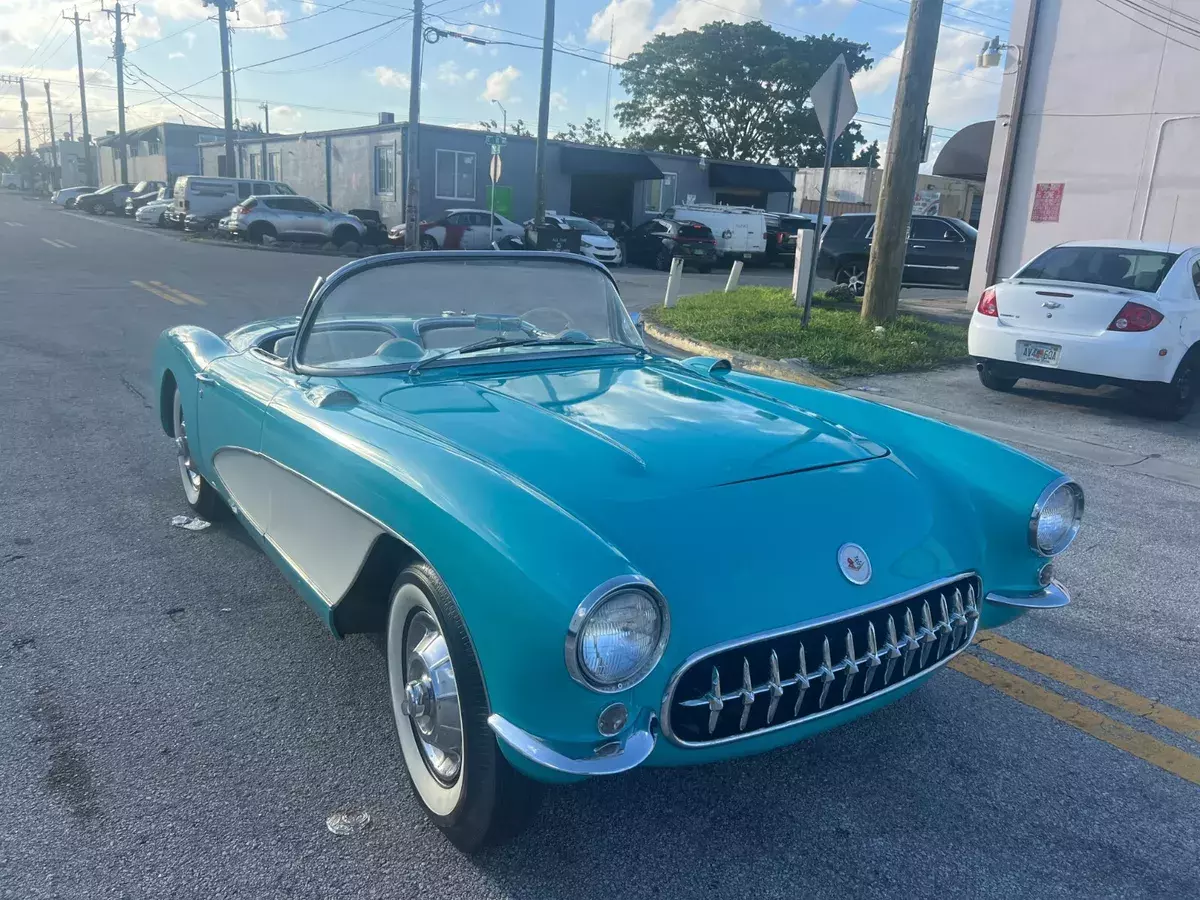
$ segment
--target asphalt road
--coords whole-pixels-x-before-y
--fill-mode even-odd
[[[1058,566],[1076,601],[1063,611],[1028,616],[1002,631],[1014,644],[970,651],[967,666],[939,674],[924,689],[864,720],[763,757],[694,769],[654,770],[552,790],[535,827],[512,845],[465,859],[424,820],[404,782],[381,658],[367,638],[334,641],[237,525],[190,533],[168,525],[185,512],[171,448],[150,407],[149,354],[159,331],[185,321],[220,331],[258,317],[298,311],[314,277],[338,266],[339,260],[209,247],[0,195],[0,811],[0,898],[775,898],[884,895],[946,897],[1196,897],[1200,792],[1200,624],[1200,489],[1111,463],[1101,450],[1047,451],[1037,435],[1078,429],[1079,446],[1133,448],[1196,467],[1195,424],[1163,427],[1102,405],[1022,394],[997,400],[964,375],[902,376],[865,385],[997,420],[1016,415],[1033,452],[1078,477],[1088,494],[1086,530]],[[361,834],[337,838],[324,827],[327,815],[344,808],[369,811],[373,824]]]

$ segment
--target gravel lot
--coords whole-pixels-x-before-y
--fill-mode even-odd
[[[236,524],[190,534],[167,523],[185,511],[171,449],[150,407],[149,352],[160,330],[187,320],[219,332],[257,317],[298,311],[315,276],[337,268],[338,259],[224,249],[0,195],[0,747],[0,897],[24,898],[759,898],[883,894],[962,897],[1195,897],[1200,809],[1200,738],[1090,696],[1085,690],[978,649],[973,657],[1120,727],[1085,730],[1079,713],[1071,723],[958,671],[945,671],[916,693],[867,719],[763,757],[693,769],[648,770],[552,791],[535,827],[509,847],[466,859],[426,823],[404,783],[380,656],[368,639],[333,640]],[[1199,717],[1200,489],[1102,461],[1110,447],[1199,467],[1196,419],[1170,426],[1136,418],[1116,399],[1035,386],[1002,396],[983,391],[969,368],[855,381],[873,394],[1019,426],[1031,452],[1076,475],[1088,493],[1086,530],[1058,566],[1076,601],[1064,611],[1028,616],[1002,631],[1006,637],[1192,717]],[[325,817],[340,809],[366,809],[373,824],[358,836],[336,837],[325,829]],[[625,269],[617,274],[634,307],[654,301],[653,273]],[[1046,451],[1044,434],[1067,434],[1101,450]],[[1154,742],[1113,742],[1124,727]],[[204,304],[163,299],[169,287]]]

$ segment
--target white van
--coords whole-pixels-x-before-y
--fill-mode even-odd
[[[712,232],[717,244],[718,255],[730,260],[737,259],[749,260],[765,258],[768,238],[766,212],[759,208],[708,204],[690,204],[672,207],[664,214],[668,218],[693,220],[707,226]]]
[[[176,179],[173,192],[173,206],[165,217],[173,224],[181,228],[187,216],[208,217],[227,215],[232,207],[251,196],[258,196],[274,194],[295,195],[295,191],[283,183],[263,180],[189,175],[183,175]]]

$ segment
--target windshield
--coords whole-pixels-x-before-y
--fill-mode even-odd
[[[1057,246],[1044,251],[1013,277],[1093,284],[1149,292],[1156,292],[1179,254],[1155,251],[1114,247],[1074,246]]]
[[[560,259],[498,256],[450,259],[425,255],[380,263],[357,271],[334,284],[325,292],[298,343],[295,359],[300,366],[359,371],[477,363],[550,352],[591,354],[640,352],[642,343],[609,276],[588,264]]]
[[[607,236],[607,233],[596,224],[585,218],[572,216],[564,218],[566,223],[571,229],[587,234],[603,236]]]

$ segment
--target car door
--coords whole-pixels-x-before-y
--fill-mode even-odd
[[[648,253],[652,230],[660,224],[659,220],[650,220],[634,228],[629,234],[626,240],[628,253],[631,261],[642,261],[646,259]]]
[[[206,369],[195,374],[198,422],[187,430],[192,453],[200,452],[211,470],[216,455],[225,448],[241,448],[256,452],[260,449],[263,418],[267,404],[282,385],[283,370],[266,362],[257,350],[213,360]]]
[[[448,215],[438,223],[443,231],[441,235],[434,234],[440,249],[452,250],[469,249],[468,241],[470,240],[471,214],[467,212],[458,212]]]
[[[935,217],[913,216],[910,225],[904,271],[904,282],[910,284],[949,286],[960,286],[965,280],[967,272],[963,251],[965,240],[948,222]]]

